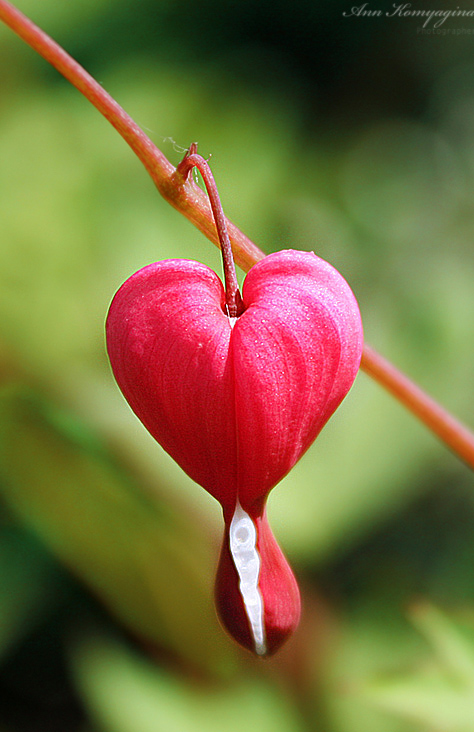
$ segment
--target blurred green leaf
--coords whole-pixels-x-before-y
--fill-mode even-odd
[[[412,607],[409,615],[414,625],[427,640],[435,653],[439,661],[453,679],[461,684],[471,688],[474,695],[474,625],[471,626],[471,638],[467,637],[453,619],[431,604],[422,602]]]
[[[341,616],[333,636],[330,653],[326,660],[324,678],[319,683],[319,692],[323,697],[329,729],[346,732],[421,732],[416,724],[393,713],[393,710],[375,703],[368,691],[377,680],[391,678],[398,672],[412,666],[419,657],[421,642],[401,616],[395,603],[391,606],[378,601],[377,595],[371,596],[364,592],[358,608]]]
[[[282,690],[252,670],[229,685],[207,685],[180,678],[148,662],[117,642],[104,637],[92,636],[77,638],[72,650],[72,668],[79,688],[93,720],[106,732],[223,732],[240,732],[245,729],[267,732],[300,732],[302,728],[297,713]]]
[[[211,672],[226,672],[233,664],[233,646],[218,626],[212,602],[212,586],[214,565],[203,524],[189,516],[179,516],[177,510],[163,502],[157,491],[156,500],[146,496],[136,478],[102,448],[98,439],[70,414],[42,401],[27,390],[9,388],[3,391],[0,407],[0,474],[4,481],[3,494],[5,500],[73,572],[80,576],[126,626],[141,638],[169,650],[186,662]]]
[[[426,603],[416,605],[411,614],[413,622],[429,643],[433,654],[417,664],[409,674],[393,678],[379,679],[369,682],[363,694],[370,701],[381,708],[394,714],[418,723],[421,729],[428,728],[442,732],[470,732],[474,725],[474,626],[471,619],[470,636],[462,632],[458,624],[438,609]]]
[[[53,562],[46,554],[38,543],[18,528],[2,527],[0,534],[0,658],[4,657],[19,642],[39,623],[54,604],[58,595],[58,573]]]
[[[427,729],[442,732],[471,732],[474,724],[474,701],[471,689],[460,688],[445,677],[427,673],[423,676],[409,677],[403,680],[376,683],[373,687],[367,690],[368,699],[388,712],[418,724],[420,731]]]

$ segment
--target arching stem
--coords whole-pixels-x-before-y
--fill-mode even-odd
[[[199,187],[177,175],[174,167],[126,112],[103,88],[100,84],[52,39],[14,6],[6,0],[0,0],[0,19],[32,48],[55,68],[88,99],[115,128],[135,153],[148,172],[162,196],[182,214],[186,217],[213,242],[217,243],[215,222],[205,194]],[[366,344],[363,353],[361,369],[377,381],[418,418],[462,459],[474,469],[474,434],[452,416],[388,361]],[[236,262],[246,271],[266,255],[251,240],[230,221],[225,220]]]
[[[455,418],[392,364],[369,346],[365,344],[362,357],[361,369],[379,383],[407,408],[463,460],[474,469],[474,436],[472,432]]]
[[[210,208],[208,197],[202,189],[190,181],[185,185],[180,185],[175,173],[175,167],[136,123],[102,86],[55,41],[7,0],[0,0],[0,19],[82,93],[111,124],[127,143],[145,167],[161,195],[214,243],[218,242],[213,214]],[[232,244],[236,262],[246,271],[258,260],[266,255],[241,231],[231,222],[227,220],[227,227]]]
[[[188,151],[176,169],[176,176],[181,179],[181,183],[187,179],[193,167],[198,169],[203,179],[209,198],[214,218],[222,255],[225,283],[227,312],[230,318],[235,318],[242,314],[244,307],[238,285],[231,245],[227,229],[226,220],[215,181],[208,163],[201,155],[197,154],[197,144],[193,142]]]

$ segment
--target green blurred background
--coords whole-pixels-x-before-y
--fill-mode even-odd
[[[168,257],[196,258],[221,271],[217,250],[160,198],[145,172],[119,136],[80,95],[8,29],[0,30],[0,732],[206,732],[249,729],[264,732],[468,732],[474,729],[474,491],[471,472],[364,374],[310,451],[270,497],[271,523],[300,580],[305,608],[300,629],[279,655],[269,661],[255,660],[228,640],[217,623],[212,602],[212,587],[222,528],[218,504],[185,476],[137,422],[115,386],[104,351],[103,325],[109,301],[124,279],[149,262]],[[213,2],[96,0],[22,0],[19,7],[55,38],[107,88],[175,164],[193,140],[211,162],[227,215],[267,252],[290,247],[315,251],[339,268],[359,298],[367,341],[395,362],[467,423],[474,424],[474,19],[447,19],[444,32],[422,32],[419,18],[343,16],[352,6],[335,0]],[[393,13],[392,2],[366,6]],[[445,0],[443,10],[459,7]]]

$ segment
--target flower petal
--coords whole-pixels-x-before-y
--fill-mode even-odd
[[[117,382],[134,411],[154,437],[193,479],[220,501],[228,515],[233,512],[238,497],[244,508],[257,516],[270,489],[292,468],[348,391],[359,367],[363,333],[358,308],[351,290],[337,271],[312,253],[289,250],[270,255],[252,268],[244,282],[243,297],[246,310],[233,324],[225,313],[225,298],[220,279],[206,266],[187,260],[169,260],[150,265],[133,275],[118,291],[111,306],[107,323],[107,340],[110,359]]]
[[[282,251],[267,257],[250,270],[243,287],[243,297],[246,309],[235,325],[231,340],[234,375],[238,449],[239,458],[238,467],[239,500],[245,509],[251,511],[252,502],[264,499],[268,492],[291,468],[309,446],[351,387],[359,367],[362,347],[362,329],[358,307],[350,288],[335,269],[312,253],[292,251]]]
[[[188,474],[222,503],[235,503],[237,462],[234,404],[233,371],[229,355],[231,331],[229,320],[224,312],[225,300],[222,284],[216,274],[204,265],[189,260],[166,260],[146,267],[130,277],[118,291],[111,305],[106,326],[109,357],[116,380],[129,404],[151,434]]]
[[[258,589],[262,598],[265,652],[257,651],[261,655],[270,655],[278,649],[298,625],[301,609],[299,589],[295,578],[289,565],[273,535],[264,512],[255,522],[257,537],[256,547],[260,558],[260,574],[258,582]],[[256,652],[257,640],[254,636],[249,618],[239,586],[239,576],[230,550],[229,527],[227,525],[223,541],[215,585],[215,596],[218,613],[223,625],[240,644],[252,651]]]

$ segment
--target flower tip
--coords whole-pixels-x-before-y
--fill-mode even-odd
[[[301,609],[299,589],[295,578],[271,531],[265,515],[253,520],[238,505],[232,521],[226,527],[215,584],[215,596],[217,612],[223,626],[237,642],[260,657],[268,657],[275,653],[292,634],[298,625]],[[234,545],[239,536],[244,539],[240,550]]]

